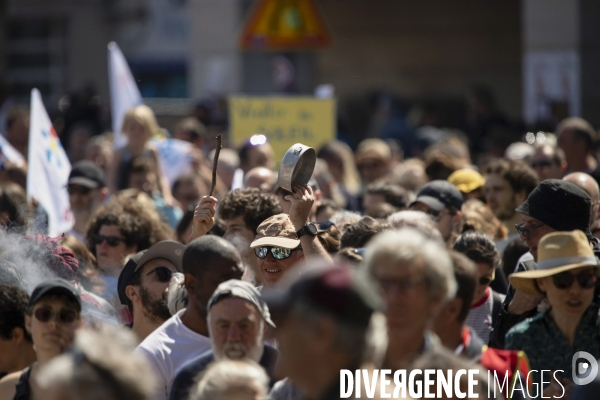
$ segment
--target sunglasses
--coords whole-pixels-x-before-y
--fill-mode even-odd
[[[148,276],[152,274],[152,273],[156,273],[157,276],[160,282],[169,282],[171,279],[173,272],[172,270],[168,268],[163,266],[159,266],[147,273],[146,276]]]
[[[598,278],[597,273],[591,272],[584,272],[576,275],[572,274],[567,271],[552,276],[553,282],[556,287],[563,290],[571,287],[576,279],[581,289],[589,289],[594,288],[597,282]]]
[[[106,240],[107,244],[112,247],[116,247],[117,246],[122,242],[124,242],[124,239],[122,239],[116,236],[106,236],[98,234],[94,234],[96,235],[93,235],[93,239],[96,245],[100,245],[101,244]]]
[[[531,226],[530,228],[526,228],[524,223],[520,224],[515,224],[515,227],[518,233],[523,235],[526,239],[530,239],[530,236],[531,232],[536,230],[544,226],[545,225]]]
[[[60,309],[60,311],[56,313],[49,307],[41,307],[35,310],[34,315],[37,320],[41,322],[47,322],[56,317],[57,321],[61,323],[67,324],[71,323],[77,319],[77,312],[71,309],[64,308]]]
[[[68,193],[71,195],[77,194],[86,195],[90,193],[92,189],[87,187],[81,186],[75,186],[69,185],[67,188]]]
[[[265,247],[257,247],[253,250],[255,250],[255,254],[258,258],[262,259],[266,259],[270,250],[272,257],[277,260],[281,260],[286,259],[290,257],[293,251],[298,250],[302,250],[302,248],[298,247],[294,249],[289,249],[278,247],[274,247],[269,246]]]

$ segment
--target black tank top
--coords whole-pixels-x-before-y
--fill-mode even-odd
[[[31,366],[25,369],[22,373],[16,386],[16,393],[13,400],[29,400],[31,396],[30,395],[30,391],[29,380],[31,372]]]

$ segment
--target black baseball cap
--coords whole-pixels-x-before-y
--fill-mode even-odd
[[[305,301],[335,317],[338,321],[352,326],[367,327],[374,311],[382,310],[384,304],[377,287],[370,277],[357,274],[350,266],[343,264],[338,264],[331,266],[322,266],[315,268],[308,268],[301,275],[295,276],[292,280],[264,290],[262,297],[267,304],[271,313],[281,318],[285,315],[294,304]]]
[[[79,310],[81,310],[81,303],[80,294],[73,284],[66,280],[61,278],[55,278],[39,284],[33,291],[29,300],[29,308],[33,307],[43,296],[50,294],[65,295],[74,300],[79,304]]]
[[[74,164],[68,179],[68,184],[76,184],[91,188],[101,188],[106,187],[105,175],[101,168],[91,161],[84,160]]]
[[[459,210],[461,209],[464,199],[462,193],[451,183],[445,180],[435,180],[424,185],[418,193],[415,201],[411,205],[411,206],[418,202],[421,202],[433,210],[439,212],[448,207],[453,207]]]
[[[590,240],[592,237],[589,225],[591,213],[591,198],[582,188],[570,182],[556,179],[549,179],[542,182],[532,191],[523,204],[516,209],[517,212],[533,218],[543,223],[556,231],[567,231],[582,230]]]
[[[128,305],[130,301],[126,294],[126,287],[131,284],[134,275],[136,271],[149,261],[154,259],[161,258],[165,259],[173,263],[178,272],[182,272],[182,258],[185,246],[179,242],[167,240],[156,243],[148,249],[141,251],[130,257],[124,268],[122,269],[118,279],[117,291],[121,304]]]

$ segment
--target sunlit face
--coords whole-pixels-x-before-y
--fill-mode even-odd
[[[537,250],[538,244],[542,237],[547,234],[555,231],[555,230],[535,219],[528,216],[523,215],[522,220],[525,228],[529,233],[529,239],[522,234],[520,234],[520,239],[525,242],[528,247],[530,252],[537,262]]]
[[[58,296],[45,296],[34,305],[32,310],[32,314],[26,316],[26,326],[31,334],[36,351],[37,353],[41,351],[47,354],[57,355],[61,353],[72,343],[76,330],[81,327],[82,323],[80,312],[60,297]],[[57,316],[64,308],[71,312],[75,312],[76,318],[70,323],[61,322]],[[36,316],[36,311],[41,308],[46,308],[51,310],[53,314],[52,318],[46,322],[40,321]]]
[[[248,359],[258,362],[262,356],[263,350],[264,322],[256,307],[245,299],[232,297],[220,301],[211,307],[208,319],[211,341],[216,360],[225,359],[239,360]]]
[[[99,268],[107,273],[112,270],[116,269],[120,271],[123,265],[123,260],[127,255],[135,253],[137,248],[135,245],[128,247],[122,234],[118,226],[114,225],[102,225],[99,231],[99,235],[106,237],[112,236],[121,239],[117,246],[113,246],[109,245],[108,240],[104,240],[100,243],[95,243],[96,256],[98,265]]]
[[[272,286],[277,282],[299,261],[303,260],[303,252],[300,250],[296,250],[291,253],[290,257],[282,260],[278,260],[274,258],[270,251],[267,253],[267,257],[264,259],[257,257],[257,260],[259,273],[265,286]]]
[[[435,314],[439,301],[433,300],[430,295],[425,274],[425,268],[421,261],[389,263],[384,256],[373,260],[372,274],[382,288],[387,307],[386,311],[388,330],[392,333],[404,335],[410,333],[420,332],[425,330]]]
[[[582,315],[594,298],[595,285],[587,289],[582,288],[576,278],[571,286],[565,289],[558,288],[553,281],[553,277],[546,277],[537,280],[538,288],[546,294],[548,301],[552,307],[552,313],[563,315]],[[567,271],[573,275],[579,275],[581,274],[596,275],[598,271],[590,267],[583,267]]]
[[[243,215],[240,215],[233,218],[224,220],[222,221],[225,223],[226,229],[224,236],[225,239],[234,245],[236,249],[241,250],[240,254],[244,257],[252,256],[255,252],[250,248],[250,244],[254,241],[256,234],[246,226]]]
[[[487,289],[495,277],[495,269],[491,266],[485,263],[476,263],[478,270],[478,275],[475,293],[473,299],[473,304],[475,304],[481,300],[484,296]]]
[[[503,221],[511,219],[514,216],[516,207],[518,206],[515,194],[508,181],[498,174],[493,174],[493,173],[486,176],[486,182],[484,188],[486,200],[490,208],[497,218]]]
[[[131,117],[123,127],[123,131],[124,135],[128,137],[128,144],[132,146],[142,146],[151,138],[151,133],[147,131],[143,124]]]
[[[161,281],[155,269],[159,267],[165,267],[172,271],[172,273],[177,272],[175,265],[171,262],[162,258],[157,258],[149,261],[143,265],[141,274],[142,280],[139,287],[142,310],[145,316],[152,320],[164,321],[170,317],[170,313],[168,307],[168,293],[167,291],[170,281]]]

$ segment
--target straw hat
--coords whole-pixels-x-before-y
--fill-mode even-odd
[[[598,260],[595,255],[585,234],[581,230],[577,230],[570,232],[556,232],[545,235],[540,241],[538,245],[538,256],[537,269],[535,270],[514,273],[509,278],[511,284],[515,289],[531,295],[537,295],[542,294],[535,283],[535,279],[547,277],[566,271],[577,268],[589,266],[598,266]]]

